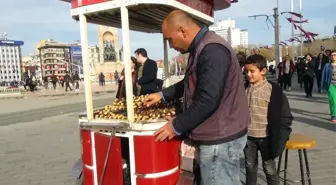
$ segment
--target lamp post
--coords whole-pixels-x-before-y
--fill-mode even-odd
[[[303,56],[303,37],[301,33],[300,40],[301,41],[300,48],[300,56]],[[300,13],[302,16],[302,0],[299,0],[299,5]],[[299,19],[301,20],[300,27],[303,28],[302,25],[302,18]]]
[[[294,42],[292,42],[292,54],[291,52],[292,56],[292,61],[294,61],[295,56],[296,52],[294,48]],[[291,31],[292,37],[293,39],[295,35],[294,30],[294,22],[291,22]],[[291,5],[291,12],[294,12],[294,4],[293,0],[290,1]],[[294,17],[292,16],[294,15],[291,15],[292,21]]]

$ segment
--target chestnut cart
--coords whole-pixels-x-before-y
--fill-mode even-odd
[[[224,9],[230,6],[231,0],[61,0],[71,3],[71,15],[75,20],[79,21],[83,62],[86,105],[86,114],[80,116],[79,119],[81,142],[81,161],[77,164],[80,168],[79,175],[84,185],[177,185],[181,175],[180,164],[181,159],[180,154],[181,141],[175,140],[155,143],[153,133],[167,122],[164,121],[156,122],[138,123],[134,121],[133,97],[131,73],[131,61],[127,59],[131,58],[129,30],[151,33],[161,33],[161,24],[163,20],[172,10],[179,9],[189,12],[200,25],[211,25],[214,21],[214,11]],[[116,27],[122,29],[123,51],[125,72],[127,103],[127,119],[123,120],[99,119],[95,119],[96,110],[93,110],[91,85],[89,71],[88,52],[87,23]],[[168,46],[167,41],[163,39],[164,53],[165,76],[168,78]],[[167,87],[169,84],[169,80],[165,81]]]

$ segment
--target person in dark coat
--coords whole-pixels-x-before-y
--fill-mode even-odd
[[[329,57],[328,57],[322,53],[321,52],[315,60],[315,70],[316,80],[318,88],[318,93],[321,93],[322,92],[321,85],[322,72],[324,68],[324,67],[328,62],[329,64]]]
[[[51,76],[51,81],[53,85],[53,88],[56,89],[57,78],[53,72]]]
[[[214,32],[210,31],[207,26],[201,28],[193,19],[189,14],[180,10],[173,10],[165,19],[162,24],[162,31],[164,38],[168,40],[170,46],[182,54],[189,53],[187,68],[184,79],[177,83],[164,89],[160,92],[154,93],[147,96],[144,101],[145,105],[150,106],[162,101],[168,101],[183,99],[183,112],[173,117],[167,117],[168,122],[154,133],[156,141],[162,141],[166,142],[176,136],[187,137],[193,141],[198,152],[199,170],[195,172],[195,180],[200,179],[202,184],[207,185],[213,184],[220,185],[236,185],[241,184],[239,175],[240,167],[240,156],[246,144],[247,136],[247,127],[250,121],[248,102],[245,91],[243,81],[242,71],[235,53],[230,44]]]
[[[65,91],[68,92],[68,88],[71,92],[72,90],[70,86],[71,78],[68,72],[67,71],[65,77],[64,75],[65,87]]]
[[[298,84],[299,82],[301,89],[303,86],[303,78],[305,61],[304,58],[298,58],[298,60],[296,64],[295,63],[295,67],[297,72],[297,76]]]
[[[312,97],[312,93],[314,81],[315,75],[315,63],[311,54],[307,54],[305,57],[306,61],[305,60],[304,66],[303,79],[306,96],[307,97]]]
[[[116,96],[116,98],[120,99],[125,98],[126,98],[125,74],[124,69],[123,69],[120,76],[117,78],[119,78],[118,83],[118,88]],[[131,57],[132,63],[132,77],[133,91],[133,95],[136,96],[138,91],[136,84],[137,80],[137,62],[135,58],[133,57]]]
[[[138,88],[138,94],[140,95],[144,95],[152,93],[159,92],[159,90],[157,82],[157,73],[158,69],[157,65],[155,61],[148,58],[146,49],[140,48],[135,51],[136,57],[137,62],[139,63],[138,74],[138,82],[137,80]]]
[[[75,88],[77,92],[79,89],[79,84],[80,78],[78,72],[77,70],[73,76],[73,79],[75,83]]]
[[[282,62],[280,70],[280,74],[283,78],[283,86],[284,90],[291,90],[291,82],[292,76],[295,70],[295,67],[293,61],[291,60],[289,55],[288,55],[283,59],[286,59]]]
[[[283,74],[281,74],[283,62],[281,62],[277,65],[278,75],[278,80],[277,81],[280,87],[283,88]],[[284,61],[283,59],[282,61]]]

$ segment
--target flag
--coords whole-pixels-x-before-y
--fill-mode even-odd
[[[286,42],[282,41],[280,43],[287,46],[288,44]]]
[[[282,12],[284,13],[288,13],[297,17],[302,18],[304,17],[300,14],[295,12]]]
[[[308,23],[308,20],[299,20],[301,21],[294,20],[291,18],[285,18],[291,23]]]

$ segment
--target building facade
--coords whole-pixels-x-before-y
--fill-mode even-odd
[[[42,77],[49,77],[53,74],[58,77],[62,76],[66,76],[65,75],[67,71],[71,73],[72,72],[71,63],[72,65],[71,54],[71,48],[68,44],[60,43],[57,42],[51,39],[48,39],[40,45],[38,49],[40,58],[41,59],[42,69]]]
[[[95,46],[89,46],[88,50],[88,61],[90,69],[91,81],[96,81],[97,79],[97,73],[99,72],[96,72],[96,66],[99,66],[100,64],[100,59],[99,48],[96,44]]]
[[[5,39],[1,39],[0,42],[0,82],[10,82],[17,81],[17,82],[22,80],[21,63],[21,58],[22,60],[21,53],[21,47],[24,43],[23,41],[9,40]]]
[[[248,31],[245,29],[244,29],[240,31],[240,45],[246,47],[248,46]]]
[[[29,75],[27,74],[32,74],[36,77],[37,81],[43,82],[42,81],[42,72],[40,56],[38,55],[31,55],[27,56],[23,56],[22,59],[21,67],[22,73],[23,74],[22,79],[23,79]]]
[[[112,78],[115,71],[121,72],[124,66],[122,61],[121,58],[121,51],[119,47],[118,38],[118,32],[117,28],[103,26],[99,26],[97,27],[98,31],[98,43],[97,48],[91,47],[93,56],[91,58],[96,61],[97,61],[98,58],[98,62],[96,62],[92,63],[92,72],[95,73],[95,80],[98,80],[98,75],[102,72],[105,76],[106,80],[109,80],[109,78]],[[98,50],[99,55],[97,59],[95,52],[92,51],[96,51]],[[89,52],[90,54],[90,50],[89,48]]]
[[[245,48],[248,44],[248,31],[245,29],[241,30],[240,28],[236,28],[235,20],[231,20],[230,18],[227,20],[220,20],[218,21],[213,25],[209,27],[210,30],[215,32],[220,36],[230,43],[232,47],[236,47],[240,45],[244,46]]]
[[[71,50],[70,49],[72,63],[71,68],[71,70],[73,73],[78,72],[79,76],[83,76],[83,67],[82,54],[81,45],[77,44],[74,44],[70,46]]]

